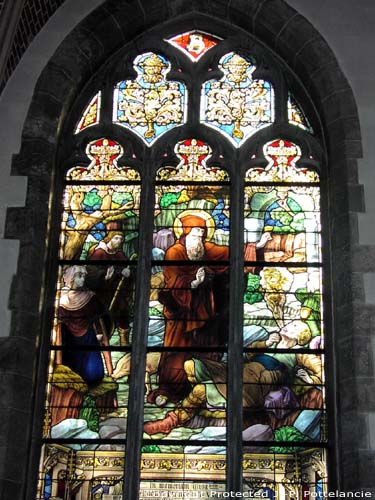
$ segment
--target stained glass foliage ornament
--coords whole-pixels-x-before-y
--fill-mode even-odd
[[[107,138],[102,138],[89,143],[86,148],[86,153],[91,162],[87,167],[75,167],[69,170],[66,175],[66,180],[77,181],[123,181],[127,180],[132,181],[140,180],[140,176],[137,171],[129,167],[119,167],[118,161],[124,153],[123,147],[117,142]]]
[[[217,181],[228,181],[229,177],[226,171],[217,167],[208,167],[207,162],[212,154],[212,150],[210,146],[202,141],[195,139],[187,139],[176,144],[175,149],[176,156],[180,159],[180,163],[175,167],[163,167],[157,171],[156,180],[161,181],[206,181],[210,182]]]
[[[128,80],[120,82],[116,85],[114,92],[114,103],[113,122],[135,132],[147,145],[151,145],[156,139],[169,130],[184,123],[186,119],[186,103],[187,95],[185,86],[181,82],[167,80],[166,76],[170,69],[170,64],[165,57],[159,54],[148,52],[137,57],[134,61],[134,67],[138,75],[136,80]]]
[[[313,130],[305,114],[302,109],[294,98],[291,94],[289,94],[288,103],[288,119],[290,124],[295,125],[313,134]]]
[[[219,37],[200,31],[192,31],[181,34],[165,40],[169,43],[181,51],[194,62],[196,62],[206,53],[212,48],[216,46],[221,39]]]
[[[268,81],[253,79],[252,75],[256,68],[255,64],[251,58],[244,57],[232,52],[220,58],[219,67],[225,74],[221,80],[210,80],[203,85],[202,94],[201,121],[205,124],[220,131],[237,147],[257,131],[271,124],[274,120],[274,101],[273,88]]]
[[[301,150],[299,146],[289,141],[278,139],[266,144],[263,148],[264,155],[269,162],[265,168],[255,167],[248,170],[246,177],[246,181],[259,183],[264,182],[319,183],[319,176],[315,171],[302,167],[297,167],[296,164],[301,157]]]
[[[101,92],[99,91],[91,100],[83,113],[77,126],[75,132],[77,134],[87,128],[94,125],[98,124],[100,120],[101,102]]]

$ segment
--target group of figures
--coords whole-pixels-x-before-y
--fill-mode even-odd
[[[244,348],[243,371],[243,436],[246,441],[283,441],[306,442],[324,439],[324,376],[321,301],[319,186],[316,174],[311,171],[302,172],[295,167],[299,152],[293,144],[275,140],[265,151],[271,163],[266,169],[258,169],[257,178],[265,181],[264,185],[254,184],[251,170],[248,176],[245,191],[245,224],[243,311],[244,320],[243,337]],[[210,190],[188,184],[179,188],[178,196],[171,196],[175,186],[164,186],[156,209],[154,255],[162,255],[164,268],[154,267],[151,290],[149,345],[153,348],[162,347],[158,375],[158,387],[147,395],[144,431],[149,436],[172,439],[225,439],[227,399],[227,346],[229,322],[228,289],[230,271],[229,232],[229,196],[224,185],[210,186]],[[294,175],[301,185],[291,184]],[[265,184],[271,180],[277,184],[272,186]],[[169,203],[162,203],[169,196]]]
[[[133,320],[148,293],[148,329],[145,374],[144,416],[141,479],[146,492],[156,484],[156,475],[146,476],[158,452],[165,475],[159,486],[165,493],[172,486],[185,489],[185,477],[201,466],[196,454],[210,456],[216,467],[214,482],[224,481],[226,462],[229,327],[236,328],[239,342],[238,322],[231,321],[230,292],[238,293],[236,319],[242,308],[243,376],[237,388],[242,391],[244,451],[258,457],[269,473],[247,485],[253,491],[267,492],[267,498],[275,498],[275,482],[288,484],[288,456],[315,452],[314,443],[325,441],[325,417],[319,176],[312,167],[296,165],[302,154],[298,145],[279,138],[265,144],[257,167],[255,153],[251,158],[252,167],[245,173],[243,231],[231,222],[231,179],[238,175],[235,164],[223,167],[224,157],[216,151],[217,164],[208,161],[213,153],[208,143],[192,137],[177,142],[174,151],[178,162],[162,165],[155,173],[155,206],[140,221],[141,177],[135,167],[117,164],[124,153],[123,145],[107,136],[86,143],[89,165],[74,166],[66,172],[61,225],[55,316],[52,332],[41,465],[40,498],[77,498],[101,498],[122,493],[129,396],[130,377],[133,342],[140,342]],[[200,128],[208,127],[237,149],[255,133],[275,123],[275,86],[265,79],[268,72],[254,57],[236,52],[221,52],[216,61],[222,77],[200,82]],[[151,146],[164,134],[189,122],[187,79],[171,80],[172,60],[160,53],[144,52],[134,59],[135,78],[119,81],[113,90],[112,128],[137,136],[155,155],[168,154]],[[166,53],[177,49],[195,65],[204,67],[204,55],[220,44],[220,37],[193,30],[164,40],[171,45]],[[75,134],[101,123],[103,100],[98,89],[81,116]],[[154,224],[150,277],[139,266],[147,256],[140,254],[139,233]],[[288,97],[288,122],[310,132],[311,127],[291,93]],[[243,280],[233,270],[230,238],[243,248]],[[207,461],[187,482],[208,489]],[[181,465],[184,482],[176,481],[174,465]],[[130,162],[133,166],[139,162],[134,153]],[[94,478],[96,466],[101,468],[100,477]],[[192,468],[183,461],[190,455]],[[274,455],[285,454],[279,463]]]
[[[225,439],[227,396],[227,348],[229,321],[230,227],[229,178],[223,169],[209,169],[205,163],[210,154],[209,146],[193,138],[178,144],[175,150],[181,161],[177,167],[160,169],[157,176],[149,313],[148,353],[146,366],[145,431],[147,436],[187,438],[205,431]],[[245,189],[245,225],[243,305],[244,326],[243,331],[244,353],[243,383],[244,427],[251,439],[275,439],[279,428],[297,426],[291,431],[297,441],[315,439],[320,434],[324,402],[324,386],[322,349],[319,199],[319,188],[316,183],[295,186],[285,182],[285,171],[290,177],[297,156],[292,144],[277,140],[267,149],[271,167],[257,171],[258,178],[277,177],[277,186],[254,185],[249,174]],[[134,304],[135,270],[132,260],[137,256],[138,186],[108,186],[102,191],[89,185],[67,185],[65,198],[68,205],[64,216],[62,253],[65,259],[84,259],[82,265],[68,265],[62,269],[54,338],[56,368],[53,375],[50,405],[52,412],[52,431],[61,421],[87,414],[81,407],[96,405],[99,422],[107,415],[118,418],[127,404],[124,390],[130,371],[130,353],[123,350],[130,345]],[[75,411],[70,408],[73,396],[66,389],[76,389],[79,381],[86,389]],[[73,381],[70,385],[58,382],[69,373]],[[212,181],[207,186],[194,181],[203,179]],[[115,345],[121,348],[116,354]]]
[[[251,429],[248,440],[264,440],[265,428],[256,425],[268,425],[271,436],[277,428],[292,424],[304,410],[312,410],[303,415],[303,425],[315,424],[310,436],[295,432],[295,441],[317,438],[317,420],[320,421],[323,404],[323,369],[321,355],[315,352],[322,347],[320,312],[320,272],[295,266],[304,260],[301,232],[284,234],[285,239],[272,230],[263,232],[258,241],[245,243],[245,254],[250,261],[245,270],[246,290],[244,296],[244,344],[247,349],[244,356],[243,383],[244,429]],[[176,261],[164,267],[164,288],[160,289],[158,299],[163,306],[161,322],[165,325],[163,345],[159,368],[159,387],[148,395],[148,402],[160,407],[173,405],[164,417],[147,421],[143,429],[149,435],[168,435],[176,428],[197,426],[200,432],[202,427],[225,427],[225,417],[227,393],[226,376],[227,369],[225,349],[228,329],[228,302],[229,246],[207,241],[207,212],[181,217],[183,233],[165,252],[165,261]],[[266,267],[268,262],[290,262],[289,267]],[[282,191],[278,201],[289,208]],[[274,201],[265,213],[266,221],[273,206],[279,204]],[[207,420],[196,417],[203,414]],[[254,433],[261,432],[262,439]],[[272,440],[269,433],[267,440]]]

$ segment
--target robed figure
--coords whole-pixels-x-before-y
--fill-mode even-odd
[[[163,352],[159,366],[159,388],[151,393],[148,398],[149,402],[154,402],[159,406],[164,406],[168,400],[175,402],[180,400],[188,394],[190,387],[184,368],[184,362],[192,357],[218,360],[221,356],[220,352],[215,352],[215,348],[224,346],[226,342],[228,323],[228,271],[229,247],[207,241],[212,237],[214,230],[214,221],[204,211],[201,216],[191,214],[181,218],[181,236],[166,252],[165,257],[166,264],[163,268],[164,278],[164,287],[159,293],[159,300],[164,306],[163,312],[165,321],[164,348],[177,348],[181,350]],[[207,347],[213,349],[207,353]],[[203,347],[206,351],[199,351]]]

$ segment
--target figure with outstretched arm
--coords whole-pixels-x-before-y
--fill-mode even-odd
[[[106,310],[93,291],[86,288],[85,283],[87,272],[86,266],[73,265],[67,268],[63,275],[64,286],[61,291],[60,299],[57,314],[58,323],[56,335],[56,345],[63,346],[67,349],[57,352],[56,363],[65,365],[78,374],[89,386],[99,383],[105,375],[103,362],[100,351],[96,349],[99,345],[109,346],[109,338],[106,320]],[[111,355],[109,351],[104,351],[103,355],[107,374],[111,375],[113,371]],[[93,350],[80,349],[83,347],[93,347]]]

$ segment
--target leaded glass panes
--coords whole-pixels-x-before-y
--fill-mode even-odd
[[[224,74],[221,80],[210,80],[204,84],[202,89],[201,122],[220,131],[237,147],[241,144],[258,130],[271,124],[274,120],[274,101],[273,88],[269,82],[258,79],[254,79],[252,75],[257,67],[251,58],[241,56],[237,53],[231,52],[220,58],[219,67]]]
[[[225,39],[195,28],[146,43],[139,41],[140,50],[134,61],[135,79],[125,79],[132,67],[115,64],[113,80],[99,92],[92,86],[90,103],[77,113],[81,121],[72,125],[68,145],[75,144],[63,182],[55,300],[49,354],[38,499],[122,500],[124,490],[134,492],[128,497],[209,498],[227,490],[227,470],[243,479],[244,491],[265,498],[297,498],[312,492],[322,496],[327,489],[326,457],[327,431],[323,307],[324,303],[320,177],[312,154],[316,149],[309,118],[290,92],[285,100],[283,76],[276,63],[252,41],[251,56],[239,47],[251,47],[240,33]],[[139,470],[139,483],[124,477],[125,450],[129,465]],[[234,452],[243,442],[242,470],[233,470]],[[127,426],[135,414],[144,422],[136,430]],[[232,394],[233,374],[240,363],[243,368]],[[93,131],[101,129],[99,137],[93,140]],[[99,125],[83,134],[78,133],[93,125]],[[112,109],[102,107],[112,100]],[[302,141],[294,142],[293,131]],[[237,412],[243,427],[236,424]]]
[[[310,492],[317,498],[327,492],[326,454],[324,449],[310,447],[298,453],[291,447],[279,447],[269,448],[259,445],[252,447],[251,454],[245,452],[243,458],[243,475],[244,491],[250,496],[272,499],[285,498],[301,498],[308,497]]]
[[[227,359],[229,268],[229,176],[225,170],[206,163],[212,152],[209,145],[194,138],[177,143],[175,150],[181,162],[175,167],[162,167],[157,173],[153,244],[153,262],[149,308],[149,329],[148,344],[151,348],[147,355],[146,368],[146,386],[150,371],[151,392],[146,389],[144,416],[144,442],[157,445],[164,460],[172,460],[163,444],[164,440],[175,441],[174,450],[185,454],[174,458],[180,465],[178,478],[186,481],[182,486],[172,480],[170,488],[194,491],[193,485],[189,485],[190,480],[200,481],[209,479],[209,462],[215,471],[213,454],[221,455],[219,462],[225,464],[226,438]],[[225,466],[219,474],[213,474],[212,480],[221,482],[225,476]],[[208,466],[203,475],[195,465],[197,459]],[[216,376],[214,381],[206,365],[214,367]],[[144,461],[153,456],[143,452]],[[156,371],[151,365],[154,360],[158,363]],[[204,492],[206,487],[202,484],[198,491]]]
[[[100,120],[101,104],[101,92],[99,91],[90,101],[88,105],[82,115],[76,128],[75,135],[89,127],[98,124]]]
[[[248,458],[258,464],[256,441],[271,442],[268,451],[259,449],[259,453],[265,453],[265,460],[277,460],[280,464],[280,478],[274,477],[273,494],[289,494],[294,491],[302,492],[303,488],[314,491],[319,480],[327,476],[315,474],[315,457],[324,451],[313,447],[327,441],[325,402],[324,350],[322,315],[322,289],[319,176],[314,170],[296,165],[302,150],[292,142],[277,139],[264,145],[263,152],[269,163],[266,167],[249,169],[246,174],[244,228],[245,232],[244,319],[243,412],[244,431],[243,436],[245,450],[252,451]],[[255,478],[248,478],[247,482],[254,488]]]
[[[183,124],[186,120],[187,91],[184,85],[180,82],[167,80],[167,74],[170,69],[170,64],[165,57],[159,54],[148,52],[137,57],[134,62],[134,68],[138,74],[137,79],[119,82],[115,88],[113,118],[114,123],[125,127],[134,132],[145,141],[146,145],[151,145],[160,135],[175,127]]]
[[[122,443],[115,446],[103,445],[88,445],[77,448],[68,444],[51,443],[43,446],[41,457],[38,488],[36,500],[43,500],[51,498],[69,498],[94,499],[100,500],[122,498],[124,458],[125,447]]]
[[[165,446],[158,451],[142,455],[141,468],[140,499],[149,499],[155,494],[155,498],[172,498],[207,499],[212,497],[212,492],[225,492],[225,478],[226,464],[224,447],[217,453],[213,450],[209,453],[191,452],[188,448],[182,452],[176,452]]]
[[[45,397],[44,444],[42,456],[38,498],[60,497],[66,498],[78,491],[81,499],[104,498],[110,493],[122,491],[125,442],[127,431],[128,402],[135,301],[135,287],[137,270],[140,190],[140,175],[135,169],[117,164],[124,151],[119,143],[106,137],[87,143],[86,152],[91,164],[76,166],[67,171],[63,196],[58,275],[55,300],[55,311],[49,357],[48,380]]]
[[[309,122],[305,114],[294,98],[291,94],[289,94],[288,103],[288,119],[290,123],[310,132],[313,133],[313,130],[309,123]]]
[[[199,31],[190,31],[173,37],[165,40],[175,47],[182,51],[191,61],[195,62],[199,60],[202,56],[212,48],[216,46],[221,39],[219,37],[206,33]]]

